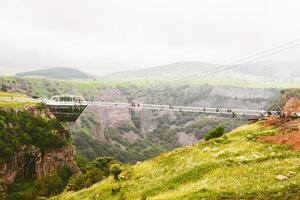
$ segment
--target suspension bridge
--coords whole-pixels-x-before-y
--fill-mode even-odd
[[[215,114],[230,115],[233,117],[240,115],[252,117],[265,117],[269,115],[273,115],[280,116],[281,113],[277,111],[257,110],[232,108],[212,107],[200,106],[190,106],[170,105],[150,104],[146,104],[138,102],[127,103],[125,102],[113,102],[91,101],[85,101],[82,96],[64,95],[59,96],[55,96],[50,99],[39,99],[16,97],[0,97],[0,101],[13,102],[24,102],[41,103],[45,103],[60,121],[67,121],[63,118],[69,115],[69,117],[73,116],[73,117],[81,114],[87,106],[94,107],[98,107],[110,109],[127,109],[137,111],[149,110],[158,111],[186,112],[198,113],[211,114]],[[72,121],[77,120],[76,116]]]

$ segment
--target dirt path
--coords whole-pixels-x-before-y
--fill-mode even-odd
[[[270,117],[265,121],[264,126],[265,127],[271,126],[275,127],[274,126],[279,128],[281,134],[270,136],[262,136],[257,138],[257,141],[264,142],[268,142],[276,144],[285,145],[289,146],[291,149],[296,150],[300,150],[300,119],[283,118],[278,118]]]
[[[264,142],[268,142],[276,144],[285,145],[289,146],[291,149],[296,150],[300,150],[300,131],[294,131],[283,135],[267,136],[263,136],[258,138],[257,141]]]

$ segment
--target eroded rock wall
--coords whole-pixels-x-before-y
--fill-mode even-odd
[[[39,178],[48,175],[52,170],[56,170],[64,166],[70,167],[74,172],[79,171],[79,169],[75,161],[75,149],[74,145],[69,147],[52,152],[47,152],[43,156],[41,152],[33,148],[29,152],[27,149],[26,153],[20,153],[14,156],[11,160],[6,162],[0,168],[0,190],[5,190],[5,186],[14,182],[16,178],[31,179]]]

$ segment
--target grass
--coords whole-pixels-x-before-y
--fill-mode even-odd
[[[289,150],[285,147],[266,143],[260,143],[255,141],[255,137],[262,135],[267,135],[276,134],[277,130],[273,128],[266,130],[262,130],[261,125],[258,123],[244,126],[243,126],[227,134],[224,137],[200,143],[184,148],[180,148],[134,166],[128,167],[127,172],[129,176],[128,180],[116,181],[111,177],[89,188],[76,192],[65,192],[61,195],[52,199],[70,200],[107,199],[144,199],[148,198],[152,200],[215,199],[297,199],[300,194],[300,153]],[[276,175],[281,174],[285,175],[290,171],[295,171],[296,175],[285,181],[279,181],[275,179]],[[120,191],[114,195],[111,191],[116,188],[120,188]]]
[[[12,93],[4,92],[0,91],[0,97],[14,97],[25,98],[28,97],[22,94]]]
[[[28,98],[28,97],[22,94],[15,93],[1,92],[0,93],[0,108],[22,108],[36,105],[36,103],[30,102],[15,102],[11,101],[1,100],[1,98],[15,98],[13,97],[20,98]]]

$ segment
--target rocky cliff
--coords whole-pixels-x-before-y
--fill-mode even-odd
[[[76,164],[75,159],[75,146],[71,146],[66,148],[58,150],[52,152],[48,152],[43,155],[39,150],[33,148],[25,153],[23,152],[16,155],[9,161],[3,164],[0,169],[0,182],[6,185],[13,183],[16,178],[29,179],[33,179],[43,177],[49,174],[52,170],[56,170],[64,166],[68,166],[74,171],[78,171],[79,169]]]

